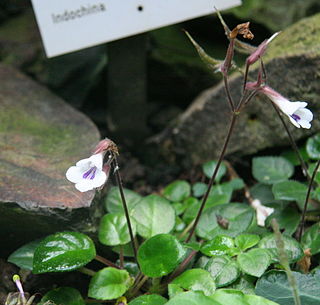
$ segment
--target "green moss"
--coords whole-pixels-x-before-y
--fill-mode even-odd
[[[37,147],[41,153],[61,153],[62,150],[65,153],[72,152],[75,145],[76,132],[72,127],[66,126],[58,126],[48,122],[43,119],[33,116],[19,109],[9,109],[0,112],[0,119],[1,123],[0,128],[0,132],[9,134],[12,133],[16,133],[24,137],[28,136],[35,140],[38,144]]]
[[[266,61],[270,60],[275,57],[296,56],[300,54],[315,54],[319,55],[320,51],[320,13],[313,16],[302,20],[291,26],[279,35],[270,45],[267,52],[266,56],[264,57]]]

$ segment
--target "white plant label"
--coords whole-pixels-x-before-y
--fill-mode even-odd
[[[190,19],[214,13],[215,11],[214,7],[220,10],[241,4],[241,0],[32,0],[33,7],[40,30],[46,53],[48,57],[52,57],[96,45],[119,39]]]

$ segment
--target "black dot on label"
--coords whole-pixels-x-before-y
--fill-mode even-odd
[[[137,8],[138,11],[142,12],[144,8],[142,7],[144,6],[139,5]]]

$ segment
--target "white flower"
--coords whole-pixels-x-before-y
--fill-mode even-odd
[[[292,102],[287,99],[277,92],[268,86],[265,86],[260,89],[264,94],[268,96],[271,100],[282,112],[288,116],[292,124],[299,128],[301,127],[308,129],[311,127],[310,121],[311,122],[313,118],[313,114],[310,110],[306,108],[307,104],[306,102],[302,102],[298,101],[296,102]]]
[[[251,206],[256,210],[257,222],[258,225],[264,227],[265,225],[265,221],[268,216],[274,212],[274,209],[272,208],[267,207],[261,204],[260,200],[256,199],[255,199],[251,202]]]
[[[103,164],[103,153],[99,153],[93,155],[89,158],[78,161],[75,166],[69,168],[66,173],[66,178],[70,181],[74,183],[76,188],[81,192],[85,192],[101,186],[106,182],[107,177],[106,173],[102,170]]]

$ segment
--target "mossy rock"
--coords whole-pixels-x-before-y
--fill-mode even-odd
[[[318,119],[320,112],[319,96],[320,92],[319,72],[320,66],[320,13],[314,16],[304,19],[285,30],[271,43],[264,58],[265,62],[269,85],[292,101],[308,101],[308,107],[314,112],[314,119],[310,130],[296,128],[287,121],[288,125],[296,140],[303,138],[320,130],[320,123]],[[216,86],[205,90],[177,120],[171,131],[171,136],[166,136],[161,144],[165,155],[171,160],[180,160],[186,165],[193,163],[201,163],[206,160],[215,158],[219,155],[227,130],[231,115],[223,84],[221,83]],[[257,95],[244,110],[239,117],[228,148],[228,153],[236,153],[238,156],[255,153],[260,150],[270,147],[289,144],[289,139],[277,115],[267,99]],[[242,77],[236,72],[230,79],[231,94],[237,102],[241,95]],[[250,76],[254,79],[257,74],[257,68],[253,68]]]
[[[90,216],[94,192],[81,193],[75,189],[73,184],[66,180],[65,173],[68,168],[80,159],[88,156],[90,151],[99,140],[99,132],[93,123],[85,116],[64,102],[46,89],[11,67],[0,64],[0,218],[1,237],[18,242],[22,236],[28,239],[59,230],[76,228],[82,231],[95,231],[93,220]]]

